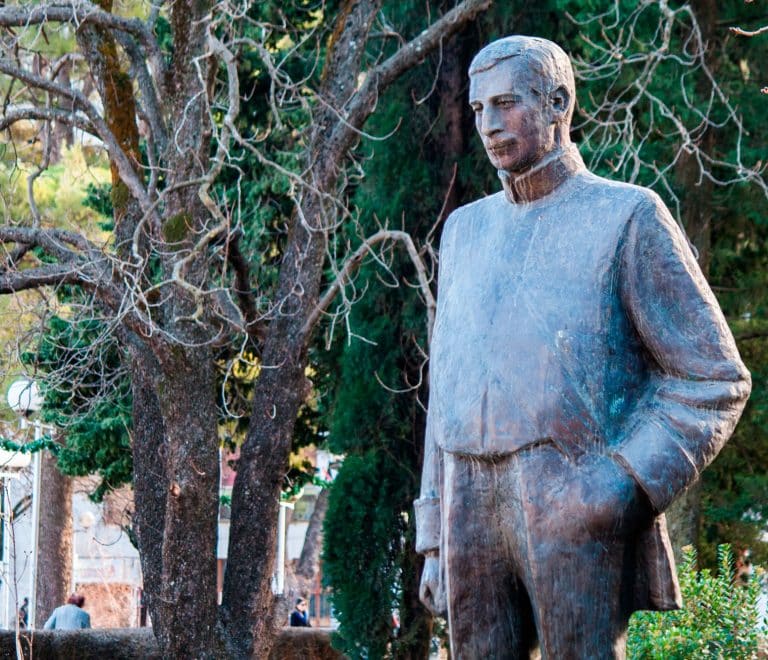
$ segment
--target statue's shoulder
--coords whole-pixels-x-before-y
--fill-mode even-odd
[[[450,214],[446,222],[446,228],[459,222],[468,220],[472,218],[483,218],[487,217],[489,213],[498,210],[502,210],[506,202],[503,191],[498,192],[478,199],[458,207]]]
[[[640,185],[613,180],[600,176],[585,170],[581,176],[583,182],[582,191],[586,196],[594,198],[601,198],[612,205],[630,212],[640,208],[667,208],[658,194],[651,189]]]

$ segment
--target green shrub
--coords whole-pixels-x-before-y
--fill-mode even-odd
[[[708,658],[747,660],[758,657],[759,619],[757,604],[760,588],[758,570],[744,584],[736,582],[731,547],[723,544],[718,549],[718,567],[717,576],[708,570],[696,571],[696,551],[691,547],[684,549],[684,558],[679,570],[680,584],[684,602],[683,610],[668,612],[637,612],[631,617],[628,635],[628,657],[633,659],[652,660],[685,660]]]

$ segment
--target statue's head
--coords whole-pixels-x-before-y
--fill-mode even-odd
[[[491,162],[497,169],[516,174],[521,173],[535,165],[548,154],[570,144],[569,132],[575,96],[575,81],[570,59],[562,49],[554,43],[542,38],[522,36],[510,36],[493,42],[481,50],[474,58],[469,68],[470,82],[469,102],[475,113],[476,127]]]

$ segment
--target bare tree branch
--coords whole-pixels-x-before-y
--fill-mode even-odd
[[[126,155],[98,111],[81,92],[49,80],[20,68],[16,64],[5,58],[0,58],[0,72],[33,87],[70,100],[86,114],[96,130],[98,135],[105,144],[120,173],[121,178],[147,214],[154,220],[154,224],[158,232],[160,223],[154,211],[153,206],[140,179]]]
[[[350,279],[355,270],[360,266],[365,256],[372,253],[374,246],[385,241],[395,241],[403,243],[413,265],[416,270],[419,283],[419,288],[425,301],[427,309],[427,321],[428,339],[430,343],[436,308],[436,302],[430,287],[426,268],[409,234],[403,231],[382,229],[366,239],[352,254],[347,257],[331,285],[322,296],[314,309],[303,325],[301,333],[306,336],[312,329],[319,318],[328,308],[341,289]]]
[[[367,73],[365,81],[349,105],[346,120],[349,125],[360,128],[374,108],[381,93],[405,71],[421,61],[441,44],[446,42],[479,14],[490,6],[492,0],[465,0],[432,24],[418,36],[399,49],[396,53]],[[346,125],[339,125],[334,132],[334,137],[337,132],[346,130]]]
[[[87,281],[79,267],[67,264],[51,264],[44,266],[20,270],[0,272],[0,294],[16,293],[24,290],[37,289],[43,286],[55,286],[66,283],[71,284],[85,284]]]
[[[760,35],[768,32],[768,25],[750,31],[743,29],[739,27],[730,27],[729,30],[733,33],[739,36],[752,37]]]
[[[260,343],[263,339],[264,328],[260,324],[260,320],[251,288],[251,280],[250,269],[248,261],[241,252],[239,242],[240,237],[238,233],[229,240],[226,248],[227,259],[234,271],[235,281],[234,289],[246,324],[246,331]]]
[[[121,17],[106,11],[91,3],[80,0],[74,0],[68,3],[53,3],[34,6],[0,6],[0,27],[26,27],[54,22],[70,23],[78,27],[82,24],[92,24],[133,35],[146,49],[156,63],[162,63],[162,55],[154,36],[141,20]]]
[[[0,130],[4,130],[19,121],[27,120],[54,121],[60,122],[80,129],[89,134],[99,137],[95,128],[88,118],[80,114],[53,107],[12,106],[7,109],[2,117],[0,117]]]
[[[44,229],[37,227],[4,226],[0,226],[0,243],[14,243],[42,248],[52,256],[61,261],[68,262],[79,259],[84,256],[92,257],[99,252],[98,248],[81,235],[70,231],[58,229]],[[76,247],[78,251],[71,249]]]
[[[629,9],[616,2],[602,14],[580,21],[568,16],[582,30],[581,40],[590,46],[590,61],[574,58],[575,76],[587,84],[604,86],[597,97],[584,98],[578,110],[580,119],[573,128],[582,132],[582,143],[591,153],[591,168],[604,163],[626,180],[661,188],[674,202],[677,217],[681,216],[680,202],[670,179],[675,167],[683,160],[690,160],[698,170],[698,186],[705,179],[718,187],[743,182],[753,183],[768,197],[768,183],[764,177],[766,166],[761,160],[751,166],[742,160],[742,145],[745,129],[738,111],[716,79],[707,62],[707,47],[699,23],[690,5],[675,6],[656,0],[640,0]],[[726,160],[703,139],[706,133],[728,129],[734,156]],[[653,83],[666,77],[671,69],[679,90],[672,100]],[[670,149],[669,157],[659,160],[657,153],[645,149],[656,140],[663,134]]]

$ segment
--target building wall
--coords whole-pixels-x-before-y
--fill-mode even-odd
[[[90,613],[93,627],[124,627],[138,625],[138,602],[142,580],[138,552],[131,543],[125,528],[129,522],[128,513],[132,508],[132,494],[130,488],[124,488],[109,496],[102,505],[94,503],[87,497],[96,485],[95,477],[75,479],[72,504],[74,540],[73,547],[73,562],[74,572],[72,589],[83,593],[86,598],[84,609]],[[15,627],[16,612],[24,597],[31,596],[32,536],[32,507],[28,506],[5,527],[6,557],[9,561],[0,567],[0,627]],[[15,479],[6,479],[7,510],[23,506],[32,492],[32,467],[21,471]],[[42,627],[44,621],[37,621],[38,627]]]

